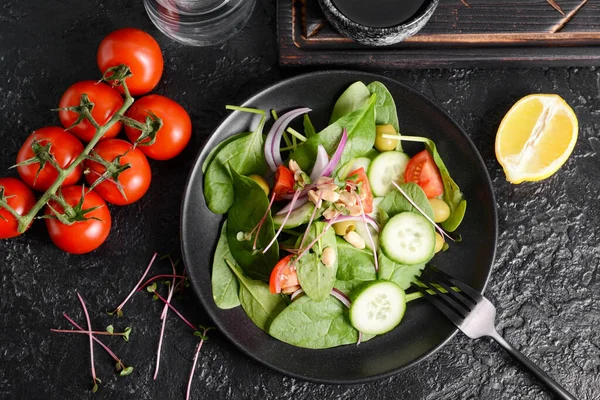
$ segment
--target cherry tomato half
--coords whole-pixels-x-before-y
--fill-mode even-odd
[[[160,160],[165,160],[170,159],[178,155],[183,150],[190,140],[192,128],[190,118],[186,111],[176,102],[166,97],[159,95],[148,95],[136,101],[126,113],[127,116],[140,122],[144,123],[150,111],[163,121],[163,125],[157,133],[155,142],[151,145],[143,145],[151,140],[150,139],[144,140],[138,148],[147,156],[153,159]],[[127,136],[131,142],[135,142],[139,138],[141,131],[126,125],[125,130]]]
[[[85,193],[83,202],[81,206],[81,214],[86,220],[74,222],[70,225],[64,224],[57,219],[51,218],[45,219],[47,229],[51,239],[55,245],[64,251],[75,254],[83,254],[94,250],[104,243],[109,234],[112,222],[109,210],[102,198],[96,193],[78,185],[61,188],[59,195],[63,197],[67,204],[73,207],[77,206],[83,195]],[[55,210],[59,213],[63,213],[65,209],[53,200],[48,203]],[[48,206],[45,211],[45,215],[56,215]],[[93,209],[95,207],[99,207],[86,213],[85,210]]]
[[[275,200],[282,200],[284,195],[288,194],[294,191],[294,175],[289,168],[285,167],[284,165],[280,165],[275,172],[273,193],[275,193]]]
[[[40,147],[50,146],[49,151],[42,150],[41,158],[49,154],[53,156],[58,166],[64,169],[73,163],[78,156],[83,152],[84,148],[80,141],[73,135],[59,127],[45,127],[33,132],[27,139],[19,151],[17,157],[17,164],[22,163],[35,157],[33,146]],[[30,164],[17,166],[17,170],[22,180],[29,186],[40,191],[45,191],[54,183],[58,176],[58,172],[47,160],[44,166],[40,171],[40,162]],[[67,176],[62,185],[67,186],[75,184],[81,178],[83,169],[81,163]]]
[[[100,125],[104,125],[116,112],[122,106],[124,101],[119,92],[104,83],[92,81],[82,81],[74,84],[67,89],[60,100],[59,107],[64,108],[80,105],[80,99],[82,94],[87,94],[89,101],[95,104],[91,113],[96,122]],[[84,119],[75,126],[70,128],[70,132],[74,134],[80,139],[85,142],[91,141],[96,131],[95,127],[89,121]],[[78,119],[78,113],[66,110],[60,110],[59,115],[61,122],[65,128],[69,127]],[[122,122],[117,122],[110,127],[104,134],[103,139],[112,138],[117,136],[122,126]]]
[[[98,184],[94,189],[103,199],[110,203],[118,205],[125,205],[130,204],[140,199],[147,191],[150,185],[151,179],[151,170],[148,162],[145,156],[138,148],[134,148],[129,142],[118,139],[111,139],[102,141],[94,148],[93,152],[111,164],[118,156],[121,156],[118,165],[122,166],[128,164],[130,167],[119,174],[118,180],[126,197],[120,192],[116,183],[112,180],[106,180]],[[95,183],[106,170],[106,167],[99,163],[91,160],[86,160],[84,164],[90,172],[86,174],[86,180],[91,185]]]
[[[288,255],[278,262],[273,269],[270,278],[270,283],[269,287],[271,293],[275,294],[283,292],[287,292],[292,288],[296,288],[299,284],[295,267],[291,267],[291,260],[293,255]]]
[[[130,68],[132,76],[125,81],[132,96],[136,96],[146,94],[156,87],[162,75],[164,63],[160,47],[154,38],[142,30],[131,28],[125,28],[114,31],[104,38],[98,49],[97,56],[97,61],[100,71],[104,74],[108,68],[117,66],[124,63]],[[117,86],[117,90],[122,91],[121,86]]]
[[[18,179],[9,177],[5,178],[0,178],[0,192],[3,192],[4,200],[20,215],[24,215],[33,207],[36,202],[36,198],[30,188]],[[14,216],[6,209],[0,207],[0,240],[17,236],[21,234],[18,230],[18,222]]]
[[[368,214],[373,211],[373,195],[371,191],[369,182],[366,174],[363,167],[361,167],[353,171],[348,174],[348,178],[346,178],[347,181],[351,181],[358,185],[358,184],[362,184],[359,189],[364,192],[366,197],[362,201],[361,199],[364,213]]]
[[[423,190],[428,198],[436,197],[443,194],[443,183],[438,169],[431,155],[427,150],[423,150],[412,158],[407,165],[405,172],[405,182],[410,182],[417,183]]]

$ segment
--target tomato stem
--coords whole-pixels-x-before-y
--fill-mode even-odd
[[[83,106],[80,111],[83,117],[89,121],[96,128],[96,132],[81,154],[67,167],[63,169],[52,163],[58,172],[58,176],[54,182],[39,199],[26,215],[21,216],[12,208],[8,204],[4,198],[0,198],[0,206],[10,212],[18,220],[18,230],[21,234],[28,228],[36,216],[45,205],[54,197],[65,180],[88,156],[92,150],[104,135],[115,123],[119,122],[126,111],[133,104],[134,100],[131,96],[125,80],[121,81],[125,97],[123,105],[115,113],[104,125],[100,126],[92,116],[90,110]]]

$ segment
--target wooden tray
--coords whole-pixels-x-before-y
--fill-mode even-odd
[[[600,65],[600,0],[590,0],[565,24],[569,14],[581,4],[581,0],[557,0],[567,16],[562,15],[544,0],[467,0],[471,7],[467,7],[458,0],[443,0],[426,26],[420,33],[404,42],[389,47],[371,47],[362,45],[342,36],[328,24],[316,0],[278,0],[278,37],[280,64],[288,66],[327,65],[370,67],[427,68],[502,66],[577,66]]]

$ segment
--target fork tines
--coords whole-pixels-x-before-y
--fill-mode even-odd
[[[459,324],[469,313],[482,298],[482,295],[474,289],[459,280],[440,270],[430,265],[427,265],[418,281],[419,284],[412,283],[412,286],[418,290],[450,319],[456,324]]]

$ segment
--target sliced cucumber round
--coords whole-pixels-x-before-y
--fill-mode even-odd
[[[380,154],[371,162],[368,173],[368,177],[371,190],[375,196],[384,196],[392,189],[392,182],[399,184],[404,183],[404,175],[407,165],[410,160],[409,156],[404,153],[396,151],[389,151]]]
[[[307,223],[309,221],[314,209],[314,204],[310,201],[293,211],[291,213],[289,217],[284,226],[286,228],[294,228]],[[283,222],[285,218],[286,214],[273,215],[273,223],[276,228],[280,227]],[[318,211],[316,216],[315,214],[315,219],[320,216]]]
[[[352,296],[352,302],[349,313],[351,325],[359,331],[366,334],[383,334],[390,331],[398,325],[404,316],[406,306],[405,291],[391,281],[380,280],[370,282],[356,291]]]
[[[339,178],[342,179],[346,178],[350,173],[363,166],[365,173],[368,172],[369,166],[371,162],[371,159],[366,157],[358,157],[360,158],[355,158],[343,165],[340,169],[338,175]]]
[[[387,256],[392,260],[401,264],[410,265],[422,263],[429,261],[434,255],[435,244],[436,243],[434,226],[422,215],[411,212],[403,212],[391,218],[386,224],[380,234],[380,246]]]

